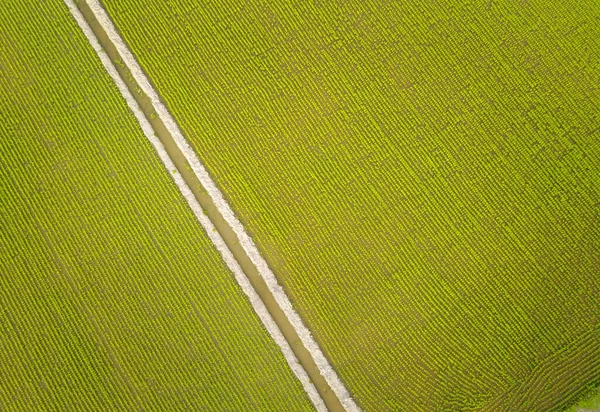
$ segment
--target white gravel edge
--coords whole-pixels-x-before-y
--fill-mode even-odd
[[[347,411],[361,411],[349,392],[327,360],[306,326],[293,308],[289,299],[277,281],[275,276],[251,239],[198,158],[182,134],[178,126],[152,86],[131,52],[117,31],[103,7],[98,0],[85,0],[115,46],[137,83],[150,99],[157,114],[162,121],[189,163],[192,169],[224,218],[233,230],[246,253],[257,268],[259,273],[299,336],[302,342],[313,358],[321,374],[325,379]]]
[[[145,135],[154,147],[161,160],[189,205],[196,217],[223,258],[229,268],[234,274],[236,280],[249,299],[252,306],[271,336],[280,348],[287,362],[307,393],[312,402],[318,411],[327,411],[325,405],[315,387],[311,382],[308,375],[298,361],[283,335],[236,260],[208,217],[204,215],[203,211],[192,192],[179,173],[170,173],[176,168],[163,146],[155,134],[152,127],[144,115],[139,106],[116,70],[107,54],[102,49],[95,35],[72,0],[63,0],[90,43],[137,119]]]

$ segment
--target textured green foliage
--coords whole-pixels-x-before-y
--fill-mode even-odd
[[[581,399],[579,399],[577,403],[567,409],[567,412],[585,412],[596,411],[600,410],[600,382],[595,387],[591,386],[589,391],[586,396]]]
[[[600,227],[599,223],[600,155],[600,2],[593,0],[549,3],[541,0],[452,2],[368,1],[176,1],[104,0],[109,13],[200,156],[255,239],[296,306],[358,402],[368,410],[473,410],[522,390],[542,362],[600,324]],[[596,370],[587,359],[574,371],[572,386],[585,387],[587,377],[576,370]],[[562,393],[556,393],[550,404],[559,406]]]
[[[62,411],[207,410],[311,410],[309,400],[281,354],[178,190],[79,28],[61,1],[8,0],[0,8],[0,411],[58,410]]]

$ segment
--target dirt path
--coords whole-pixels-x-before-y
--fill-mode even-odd
[[[211,197],[204,188],[170,133],[155,112],[150,98],[143,92],[122,60],[117,50],[85,1],[78,1],[77,6],[94,33],[100,44],[117,69],[118,73],[123,80],[152,127],[154,132],[166,150],[177,171],[191,190],[195,198],[224,241],[281,332],[321,397],[329,411],[341,411],[346,410],[331,387],[321,373],[311,354],[304,345],[295,329],[269,289],[266,283],[259,273],[257,268],[243,248],[234,232],[217,208]]]

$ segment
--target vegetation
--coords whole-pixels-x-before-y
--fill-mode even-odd
[[[567,409],[567,412],[588,412],[600,410],[600,383],[597,386],[588,392],[586,396],[581,399],[574,405]]]
[[[493,407],[538,408],[530,395],[540,382],[555,379],[571,388],[566,392],[545,390],[544,410],[559,408],[598,377],[596,330],[600,321],[599,207],[600,171],[600,3],[592,0],[552,4],[539,0],[519,2],[301,2],[222,1],[205,4],[182,1],[103,0],[107,10],[198,153],[263,252],[296,307],[356,399],[367,410],[472,410]]]
[[[8,0],[0,10],[0,410],[122,411],[145,410],[311,410],[309,399],[222,260],[183,199],[116,88],[64,4],[60,1]]]

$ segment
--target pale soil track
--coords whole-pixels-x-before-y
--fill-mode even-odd
[[[72,0],[64,0],[132,110],[146,135],[155,148],[187,202],[232,271],[268,331],[280,347],[288,363],[300,381],[317,410],[356,411],[360,410],[308,331],[263,258],[191,148],[185,140],[171,116],[119,35],[101,5],[95,0],[79,1],[76,6]]]

